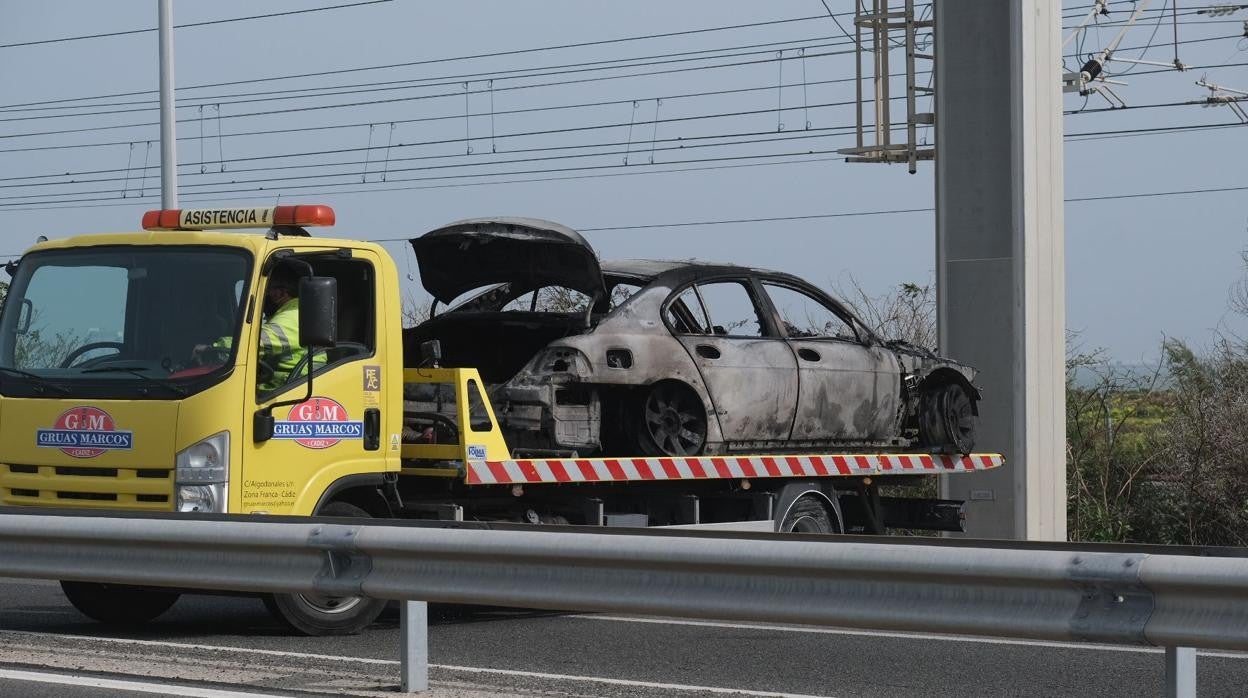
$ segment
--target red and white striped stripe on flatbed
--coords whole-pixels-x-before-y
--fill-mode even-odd
[[[966,456],[919,454],[868,454],[864,455],[816,455],[689,457],[682,458],[528,459],[499,461],[467,460],[467,481],[469,485],[546,483],[587,483],[680,480],[739,479],[957,473],[987,470],[1001,466],[1005,459],[999,454],[974,454]]]

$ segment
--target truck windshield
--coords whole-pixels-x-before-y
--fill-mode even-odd
[[[7,395],[45,392],[50,387],[98,397],[176,397],[210,384],[231,365],[246,298],[252,260],[247,250],[195,246],[105,246],[35,252],[24,257],[12,279],[0,318],[0,392]]]

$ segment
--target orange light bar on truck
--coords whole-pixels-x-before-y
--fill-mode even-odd
[[[326,205],[310,204],[306,205],[290,205],[262,208],[194,209],[172,209],[147,211],[142,217],[142,227],[146,230],[197,230],[251,228],[266,228],[276,226],[332,226],[335,222],[334,210]]]

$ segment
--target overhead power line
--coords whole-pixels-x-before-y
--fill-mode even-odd
[[[658,163],[643,163],[619,161],[606,164],[575,166],[565,166],[554,168],[437,175],[429,177],[387,177],[388,182],[446,180],[521,175],[539,175],[555,173],[623,168],[641,168],[656,164],[661,165],[673,165],[767,158],[805,156],[817,154],[836,154],[836,149],[822,150],[806,150],[778,153],[746,154],[667,161]],[[241,182],[227,181],[192,186],[233,187],[246,182],[264,186],[211,190],[216,194],[246,193],[262,190],[302,190],[325,185],[290,185],[281,183],[299,177],[282,177],[275,179],[256,180]],[[54,197],[94,195],[108,195],[101,198],[84,198],[62,199],[58,202],[87,202],[119,198],[119,192],[115,189],[105,189],[40,195],[34,194],[4,197],[0,199],[21,199],[13,204],[0,204],[0,206],[10,206],[31,203],[36,199],[51,201]],[[367,181],[329,183],[335,186],[377,184]],[[360,172],[332,175],[355,180],[360,177]],[[641,157],[650,152],[648,148],[644,150],[631,151]],[[850,135],[846,127],[845,133],[828,135]],[[437,165],[427,169],[440,169]],[[510,164],[504,161],[496,164]]]
[[[423,97],[416,96],[323,105],[296,107],[213,117],[223,119],[233,119],[266,116],[331,109],[351,108],[412,101]],[[7,139],[86,133],[133,128],[147,128],[158,126],[159,122],[138,123],[95,126],[0,135],[0,140]],[[312,129],[285,129],[245,134],[236,133],[231,136],[248,135],[266,135],[272,133],[287,133],[302,130],[313,130],[322,126]],[[852,54],[852,50],[805,54],[805,58]],[[752,61],[756,63],[798,60],[804,56],[781,56],[760,61]],[[708,59],[701,57],[664,60],[656,63],[676,63]],[[734,54],[743,56],[747,55],[772,54],[773,50],[764,50]],[[805,48],[819,48],[844,44],[810,44]],[[700,69],[728,67],[722,64],[714,66],[705,66]],[[597,70],[593,68],[586,68],[567,72],[580,72],[580,70]],[[395,122],[411,122],[410,119]],[[386,118],[378,121],[390,122]],[[619,67],[635,67],[631,65]],[[184,118],[180,123],[186,123]],[[125,141],[116,144],[131,142]]]
[[[1186,45],[1245,38],[1243,33],[1234,34],[1209,37],[1205,37],[1181,40],[1177,42],[1168,42],[1167,45]],[[1150,44],[1140,46],[1120,47],[1115,50],[1114,53],[1120,53],[1128,51],[1147,50],[1153,46]],[[1080,54],[1064,54],[1062,58],[1084,58]]]
[[[646,141],[620,141],[587,144],[537,147],[499,153],[506,156],[526,155],[520,158],[488,159],[473,157],[472,161],[411,167],[394,167],[391,163],[413,162],[467,158],[463,153],[387,158],[382,171],[368,170],[370,160],[303,163],[290,165],[273,165],[235,170],[228,173],[207,173],[205,177],[231,177],[229,182],[220,181],[185,185],[189,188],[232,186],[240,184],[257,184],[257,189],[280,190],[296,180],[361,177],[361,184],[377,184],[379,180],[367,181],[369,174],[383,181],[401,172],[449,170],[546,161],[600,158],[607,156],[629,155],[645,158],[647,153],[694,149],[749,146],[776,141],[790,141],[833,136],[848,130],[848,126],[822,128],[782,135],[775,132],[743,132],[674,137]],[[1101,140],[1142,135],[1160,135],[1237,127],[1245,124],[1234,122],[1227,124],[1202,124],[1073,133],[1067,134],[1066,139],[1074,141]],[[32,193],[2,198],[20,201],[6,206],[48,203],[89,194],[130,195],[111,189],[47,193]],[[103,182],[139,181],[146,176],[146,168],[138,168],[138,174],[61,182],[44,182],[1,185],[5,188],[58,187]],[[309,172],[333,168],[350,168],[364,164],[364,170],[355,169],[312,174],[284,175],[273,178],[236,179],[239,173],[290,170]],[[517,172],[480,172],[460,177],[488,177],[511,176]],[[282,158],[311,157],[325,152],[283,153]],[[263,162],[279,158],[271,155],[249,158]],[[330,153],[367,150],[358,147]],[[425,180],[450,179],[455,177],[426,177]],[[625,150],[591,150],[597,148],[621,148]],[[193,172],[188,175],[197,179],[203,176]],[[564,153],[542,157],[541,153]],[[381,162],[374,159],[371,164],[375,166]],[[188,162],[187,167],[198,165]]]
[[[179,87],[180,92],[202,89],[277,81],[287,81],[308,78],[429,65],[470,60],[520,55],[532,53],[682,36],[827,19],[827,15],[808,16],[676,31],[545,46],[394,63],[291,74],[192,85]],[[155,89],[110,93],[99,95],[64,98],[6,105],[0,105],[0,109],[63,103],[73,101],[87,101],[144,95],[156,95]],[[841,16],[853,16],[852,11]]]
[[[484,161],[406,166],[395,166],[398,162],[425,159],[420,157],[388,160],[384,171],[361,171],[359,165],[380,167],[382,163],[365,161],[334,163],[312,163],[290,166],[282,169],[311,170],[331,168],[352,168],[342,171],[255,178],[237,178],[238,172],[201,174],[192,172],[181,176],[202,179],[229,177],[228,181],[182,183],[182,190],[226,185],[261,184],[269,187],[282,186],[292,181],[331,178],[345,178],[360,179],[369,175],[391,179],[396,175],[408,172],[433,171],[488,167],[526,163],[559,161],[617,156],[634,156],[639,159],[650,157],[657,153],[715,148],[750,146],[778,142],[816,139],[850,134],[853,125],[814,130],[817,132],[774,132],[750,134],[749,139],[720,142],[688,143],[688,139],[664,139],[668,145],[659,146],[648,142],[614,144],[615,149],[571,154],[537,155],[515,158],[501,158]],[[131,181],[135,177],[111,177],[68,182],[46,182],[31,184],[3,185],[4,188],[54,187]],[[40,198],[94,194],[119,194],[115,188],[42,194],[32,193],[0,197],[0,201],[4,200]],[[470,176],[492,176],[509,172],[476,173]],[[267,171],[275,168],[253,168],[253,171]],[[719,136],[726,140],[732,136]]]
[[[296,112],[446,98],[462,98],[468,95],[497,93],[579,83],[583,81],[573,80],[533,84],[504,86],[473,90],[467,89],[465,83],[491,82],[504,79],[504,73],[520,71],[526,73],[505,78],[514,79],[592,72],[737,57],[765,55],[770,56],[778,50],[802,52],[795,55],[771,57],[758,63],[799,60],[846,54],[850,52],[803,53],[809,49],[834,48],[846,45],[843,41],[829,41],[822,36],[740,46],[696,50],[636,57],[483,73],[378,83],[379,87],[371,89],[350,89],[358,86],[347,85],[337,91],[333,88],[313,88],[241,94],[254,98],[229,101],[229,97],[211,97],[180,106],[184,109],[212,106],[216,107],[255,102],[272,103],[279,95],[295,92],[307,92],[312,89],[324,91],[313,94],[296,95],[285,99],[310,99],[349,94],[451,86],[465,86],[453,92],[299,107],[234,114],[221,114],[220,119],[236,119]],[[73,118],[153,111],[155,107],[96,111],[83,111],[71,114],[41,115],[0,118],[0,122],[43,121],[53,118]],[[151,127],[160,122],[143,122],[80,129],[4,135],[0,137],[23,137],[95,130]],[[599,77],[599,79],[621,79],[633,75]],[[196,119],[185,116],[180,122]],[[695,56],[714,52],[719,55]],[[657,73],[648,72],[640,75],[647,76]],[[87,109],[91,107],[73,107],[77,109]]]
[[[710,139],[761,137],[778,135],[774,128],[766,131],[750,131],[631,140],[614,140],[602,142],[520,148],[512,148],[488,155],[514,155],[633,145],[639,148],[658,143],[693,143]],[[91,175],[159,170],[159,164],[126,168],[107,168],[94,170],[0,177],[0,182],[12,182],[37,179],[42,180],[59,177],[79,177]],[[267,165],[258,167],[230,167],[229,174],[306,168],[311,167],[377,164],[384,161],[367,158],[363,160],[339,161],[316,164]],[[413,156],[389,157],[389,163],[474,157],[479,160],[480,156],[460,152]],[[264,162],[273,160],[306,157],[325,153],[306,151],[302,152],[260,155],[245,158],[246,160]],[[63,182],[34,182],[27,184],[2,184],[0,187],[19,187],[43,184],[68,184],[95,181],[118,181],[119,177],[105,180],[77,179]],[[335,151],[329,154],[351,154],[382,149],[386,146],[366,146]],[[206,165],[218,165],[216,160],[199,162],[182,162],[179,167],[190,170]],[[811,133],[848,128],[847,126],[804,129],[800,133]],[[188,171],[181,175],[195,175],[200,173]],[[241,161],[235,158],[231,164]]]
[[[507,184],[523,184],[575,180],[583,180],[657,174],[696,172],[828,162],[845,162],[845,157],[812,157],[769,162],[753,162],[687,167],[670,167],[666,164],[657,164],[644,170],[639,167],[630,171],[567,175],[482,182],[459,182],[447,184],[427,184],[412,186],[391,186],[361,190],[336,190],[328,189],[308,193],[317,196],[348,195],[363,193],[446,189]],[[71,208],[111,208],[121,206],[133,206],[140,201],[159,201],[158,192],[122,202],[73,204]],[[271,200],[275,197],[273,191],[258,194],[232,196],[230,201]],[[69,207],[45,204],[27,206],[10,207],[3,210],[10,211],[53,210]],[[212,201],[216,198],[210,193],[197,196],[182,197],[179,201]]]
[[[499,86],[488,85],[494,81],[513,80],[623,68],[643,67],[681,61],[657,61],[599,68],[584,68],[584,62],[515,70],[524,71],[540,71],[502,76],[513,71],[359,83],[206,96],[184,99],[178,106],[185,109],[225,106],[253,102],[272,102],[277,99],[309,99],[330,96],[462,85],[466,82],[479,84],[487,82],[488,87],[412,97],[413,100],[497,93],[637,77],[641,77],[771,62],[779,58],[770,58],[765,60],[633,73],[515,85]],[[0,109],[0,114],[15,112],[78,109],[155,104],[151,99],[86,106]],[[784,41],[701,51],[707,53],[768,46],[773,50],[780,45],[822,40],[814,39]],[[152,105],[142,108],[112,112],[81,112],[64,116],[71,117],[154,110]],[[785,51],[801,51],[811,48],[844,46],[843,41],[823,44],[787,47]],[[724,53],[704,58],[708,60],[771,52],[763,51],[748,53]],[[643,61],[662,56],[648,56],[619,59],[613,62]],[[0,121],[11,121],[46,118],[38,117],[6,118]],[[852,82],[857,78],[844,78],[829,82]],[[807,54],[804,58],[818,58],[824,55]],[[800,54],[784,60],[802,59]],[[926,75],[929,71],[920,71],[915,75]],[[902,77],[901,72],[891,76]],[[574,68],[577,70],[551,70]],[[843,55],[838,52],[830,55]],[[253,99],[234,99],[240,97]]]
[[[338,5],[280,12],[242,17],[229,18],[175,25],[175,29],[191,28],[243,21],[255,20],[349,8],[385,3],[392,0],[364,0],[364,1]],[[0,49],[34,46],[82,40],[140,34],[158,31],[156,27],[63,37],[7,44],[0,44]]]

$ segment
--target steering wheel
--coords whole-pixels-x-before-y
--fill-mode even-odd
[[[71,351],[60,364],[60,368],[70,368],[73,364],[74,360],[93,350],[110,348],[115,349],[120,353],[124,346],[122,342],[108,341],[103,341],[99,342],[93,342],[85,344]],[[103,359],[107,357],[94,357]],[[93,361],[94,359],[88,360]]]
[[[307,368],[308,362],[312,360],[314,352],[308,351],[291,370],[287,377],[285,383],[290,384],[305,374]],[[335,348],[346,348],[353,349],[355,354],[364,354],[368,352],[368,348],[363,343],[345,341],[343,342],[338,342]]]
[[[192,363],[196,366],[219,366],[225,363],[229,358],[232,349],[224,347],[206,346],[192,357]]]

